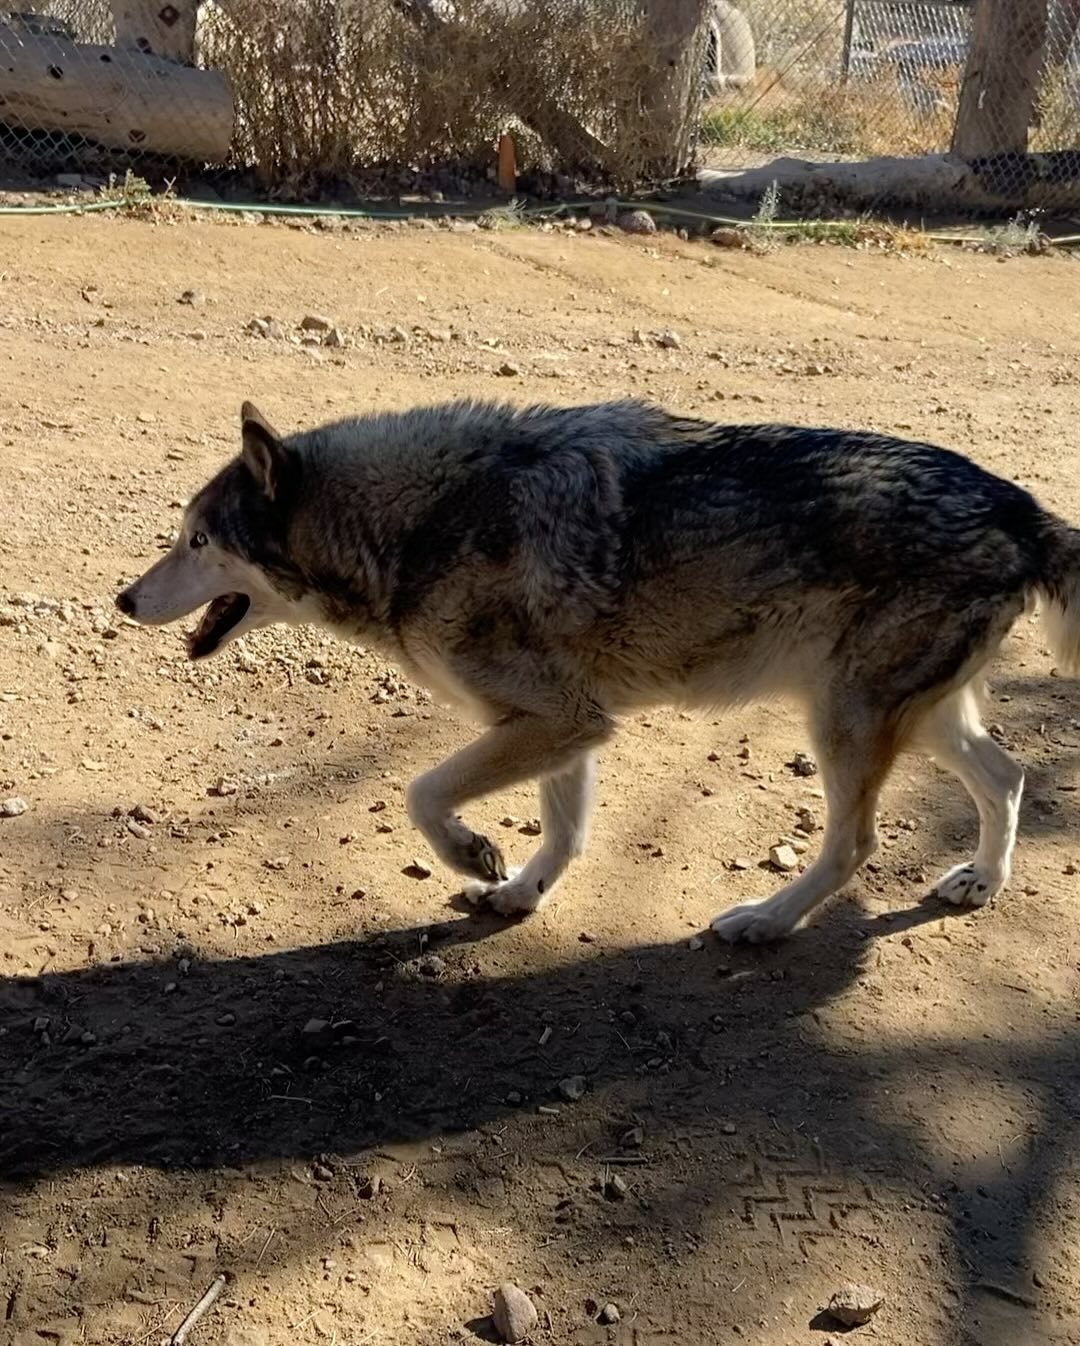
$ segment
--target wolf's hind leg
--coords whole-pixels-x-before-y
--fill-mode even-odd
[[[1024,779],[1023,769],[989,736],[982,724],[975,694],[970,684],[935,707],[919,727],[915,745],[960,779],[976,805],[980,823],[979,842],[973,861],[956,866],[939,880],[933,891],[955,905],[983,906],[1006,886],[1010,873]]]
[[[483,903],[504,914],[535,911],[545,904],[569,863],[583,853],[586,845],[595,783],[595,756],[586,752],[570,767],[541,781],[540,800],[543,843],[522,869],[512,872],[506,880],[497,883],[471,882],[465,886],[465,897],[478,904]]]
[[[783,937],[824,900],[844,886],[877,848],[876,809],[879,791],[895,756],[895,738],[885,718],[842,704],[818,724],[816,738],[826,798],[827,818],[821,853],[803,874],[766,901],[738,905],[715,917],[710,927],[725,941],[765,942]]]
[[[521,713],[499,724],[411,784],[406,794],[409,816],[443,861],[456,870],[486,884],[499,884],[509,878],[499,848],[457,818],[456,810],[470,801],[531,778],[544,777],[542,796],[545,832],[550,824],[554,841],[545,840],[538,855],[546,853],[543,867],[533,868],[529,876],[536,888],[543,879],[545,888],[559,876],[583,839],[594,773],[584,760],[611,732],[611,721],[593,707],[572,723]],[[511,908],[518,886],[508,892],[506,909],[530,910],[536,906]],[[569,851],[557,866],[560,850]]]

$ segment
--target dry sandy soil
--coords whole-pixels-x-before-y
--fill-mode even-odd
[[[403,814],[403,784],[470,733],[378,659],[313,633],[266,632],[199,668],[186,663],[179,629],[139,630],[118,621],[110,596],[154,557],[178,522],[180,502],[236,447],[239,401],[250,395],[284,428],[351,411],[463,394],[566,401],[635,392],[720,420],[797,419],[910,433],[964,449],[1080,523],[1080,269],[1068,258],[902,255],[803,246],[763,257],[677,242],[552,233],[300,228],[95,218],[0,220],[0,795],[29,805],[0,828],[0,1339],[24,1346],[163,1341],[219,1273],[230,1281],[188,1346],[436,1344],[486,1339],[491,1288],[509,1278],[530,1291],[541,1314],[535,1342],[821,1345],[842,1335],[823,1309],[840,1282],[871,1282],[887,1302],[855,1339],[887,1346],[1080,1342],[1080,1047],[1076,865],[1080,862],[1080,687],[1055,677],[1036,626],[1022,622],[995,674],[991,719],[1030,771],[1014,884],[992,909],[956,915],[926,897],[934,875],[973,850],[976,820],[957,787],[927,763],[903,761],[883,801],[884,850],[814,924],[777,949],[732,950],[695,936],[724,905],[774,889],[766,855],[820,791],[785,766],[807,742],[794,714],[772,705],[711,722],[665,711],[633,720],[604,758],[593,848],[546,912],[516,925],[460,909],[452,877],[431,861]],[[530,849],[535,797],[524,788],[476,810],[518,859]],[[331,316],[346,345],[305,348],[296,328],[310,311]],[[583,1075],[585,1096],[568,1102],[559,1082]],[[276,320],[267,337],[244,331],[261,316]]]

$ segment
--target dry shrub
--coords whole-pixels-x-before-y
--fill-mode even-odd
[[[662,153],[644,95],[657,75],[658,59],[633,0],[443,0],[433,8],[445,20],[426,32],[387,0],[219,0],[203,9],[200,24],[200,63],[221,69],[231,81],[237,108],[235,161],[255,169],[265,184],[293,194],[374,169],[411,170],[448,162],[485,170],[492,164],[497,136],[524,123],[540,128],[540,135],[522,134],[519,147],[538,161],[521,166],[569,171],[590,159],[589,136],[604,143],[608,174],[614,181],[636,182]],[[586,130],[576,145],[567,143],[567,116]],[[557,109],[560,135],[553,137],[545,112]]]

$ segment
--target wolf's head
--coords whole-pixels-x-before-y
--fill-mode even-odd
[[[141,624],[165,625],[207,605],[198,627],[187,637],[190,658],[205,658],[245,632],[293,617],[288,569],[284,563],[287,520],[300,486],[300,465],[298,457],[249,402],[242,408],[242,452],[197,493],[186,509],[179,536],[167,554],[115,598],[120,611]]]

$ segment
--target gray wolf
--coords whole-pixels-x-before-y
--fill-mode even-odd
[[[983,905],[1008,881],[1024,773],[982,727],[976,694],[985,668],[1020,613],[1041,599],[1047,639],[1063,670],[1080,671],[1080,533],[1046,511],[1026,491],[948,450],[867,433],[774,426],[707,424],[630,401],[565,409],[460,403],[357,418],[282,438],[249,403],[242,410],[242,451],[191,500],[172,550],[117,598],[119,609],[142,624],[169,623],[208,605],[187,646],[192,659],[208,657],[245,632],[277,622],[315,623],[380,649],[419,682],[476,714],[488,727],[474,742],[416,780],[406,792],[410,818],[445,863],[470,879],[469,894],[506,914],[540,908],[586,842],[597,754],[623,714],[659,702],[714,709],[779,695],[801,702],[820,764],[828,814],[820,855],[801,875],[769,899],[724,910],[712,927],[725,940],[762,941],[782,936],[851,878],[876,847],[876,806],[881,786],[900,751],[922,751],[958,777],[975,802],[981,828],[975,857],[944,874],[935,891],[955,904]],[[460,807],[529,778],[539,780],[543,842],[522,870],[509,874],[498,847],[459,819]]]

